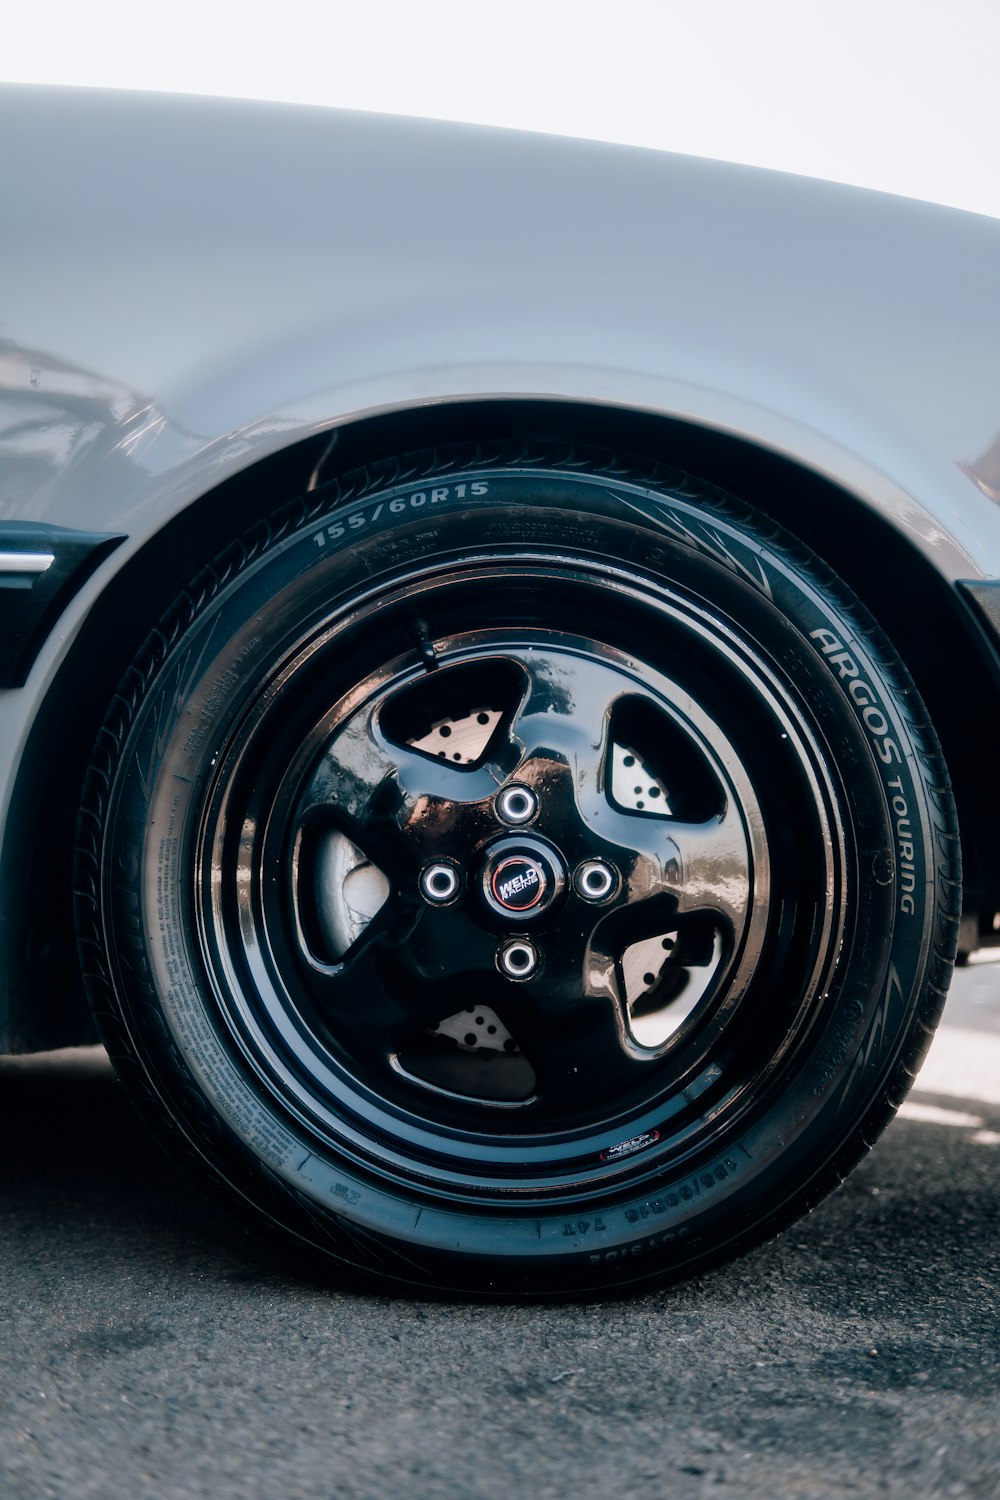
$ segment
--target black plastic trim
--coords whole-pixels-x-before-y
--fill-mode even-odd
[[[22,687],[43,643],[69,601],[105,557],[125,540],[125,536],[90,533],[53,526],[19,522],[0,523],[0,688]],[[17,566],[22,557],[25,565]]]
[[[957,587],[973,602],[981,624],[985,627],[995,651],[1000,655],[1000,578],[982,581],[959,581]]]
[[[979,640],[985,663],[995,685],[1000,688],[1000,579],[984,580],[958,580],[955,587],[963,601],[967,615]]]

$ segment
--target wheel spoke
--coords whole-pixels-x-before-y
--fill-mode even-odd
[[[523,745],[524,759],[517,774],[551,800],[557,797],[566,812],[574,805],[583,844],[589,842],[592,852],[608,854],[623,876],[622,900],[636,902],[666,891],[676,897],[678,913],[713,912],[737,935],[745,922],[752,893],[750,848],[742,820],[731,802],[720,816],[695,823],[630,813],[615,806],[608,797],[606,768],[611,710],[624,691],[621,674],[599,662],[540,652],[522,656],[530,687],[511,725],[511,735]],[[638,685],[629,696],[643,696]]]
[[[492,985],[497,939],[471,920],[460,909],[434,909],[428,907],[419,912],[399,951],[399,960],[419,981],[429,984],[466,985],[455,993],[467,994],[471,984],[479,991]],[[440,1008],[440,1015],[448,1014],[446,1001]]]
[[[479,991],[490,987],[491,977],[501,982],[493,963],[498,940],[459,910],[406,905],[394,900],[382,909],[339,962],[321,974],[326,1004],[334,1009],[346,1003],[350,1009],[361,1009],[376,1016],[393,1033],[397,1020],[410,1027],[431,1025],[466,1003],[470,984]],[[389,993],[390,989],[407,998],[397,1003]]]
[[[397,817],[421,797],[463,802],[475,800],[483,777],[387,739],[379,725],[375,708],[353,716],[329,743],[312,778],[308,782],[301,805],[303,813],[331,809],[344,818],[362,825]],[[488,778],[487,789],[496,785],[492,777]]]
[[[483,808],[497,788],[497,777],[489,767],[462,768],[390,740],[381,730],[375,708],[353,717],[327,746],[300,799],[296,813],[300,826],[315,818],[333,820],[375,862],[387,869],[399,881],[411,881],[417,864],[444,849],[460,854],[469,840],[481,837],[484,824]]]
[[[317,995],[326,1024],[337,1042],[351,1055],[371,1065],[387,1066],[389,1057],[400,1050],[413,1035],[436,1024],[454,1006],[442,991],[427,984],[413,983],[396,962],[401,933],[398,912],[383,918],[381,913],[334,967],[312,978],[312,990]]]
[[[402,1003],[400,988],[392,983],[384,947],[380,941],[366,941],[364,936],[331,973],[311,987],[320,993],[321,1009],[326,1024],[333,1037],[349,1056],[360,1059],[369,1066],[386,1066],[390,1055],[397,1050],[415,1025],[412,1005]]]
[[[504,1003],[503,1016],[535,1070],[538,1079],[537,1093],[542,1109],[575,1113],[586,1110],[607,1094],[629,1088],[640,1081],[649,1062],[631,1040],[614,981],[612,964],[594,964],[583,995],[578,995],[571,1005],[553,1004],[550,993],[538,1004],[527,993],[531,985],[517,986],[521,993]]]
[[[593,832],[617,847],[624,884],[623,895],[632,904],[664,892],[675,898],[679,914],[710,912],[724,920],[734,937],[741,931],[749,911],[753,889],[750,847],[742,820],[732,804],[720,816],[696,823],[624,813],[601,800],[595,810],[592,804],[582,810]]]
[[[668,826],[672,850],[663,867],[664,882],[677,897],[679,913],[687,914],[705,911],[721,916],[728,925],[734,938],[741,932],[748,915],[753,895],[752,866],[748,840],[742,821],[731,804],[722,815],[703,823],[691,824],[673,822]]]
[[[580,787],[598,786],[607,741],[611,706],[622,691],[621,677],[599,662],[541,650],[517,656],[528,678],[528,689],[510,724],[510,738],[520,746],[524,760],[553,759],[565,761],[573,770]]]

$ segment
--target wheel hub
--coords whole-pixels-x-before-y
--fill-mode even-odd
[[[480,887],[490,915],[499,919],[504,926],[518,926],[527,921],[535,922],[551,909],[566,888],[567,872],[563,858],[553,846],[539,838],[508,837],[493,844],[482,868]]]

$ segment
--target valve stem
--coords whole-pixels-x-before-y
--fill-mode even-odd
[[[422,619],[417,619],[414,623],[414,628],[417,644],[418,653],[425,668],[428,672],[438,669],[439,664],[435,647],[430,637],[427,623]]]

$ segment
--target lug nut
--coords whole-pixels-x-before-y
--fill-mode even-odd
[[[618,883],[618,876],[612,865],[597,859],[585,861],[577,868],[574,878],[574,886],[577,892],[583,899],[593,902],[601,902],[613,893]]]
[[[458,893],[461,885],[460,874],[454,866],[439,861],[428,865],[422,870],[419,879],[420,891],[425,900],[432,904],[443,905],[453,900]]]
[[[536,794],[526,786],[513,785],[506,788],[498,794],[495,804],[499,817],[508,824],[519,825],[526,823],[536,814],[538,804]]]
[[[517,980],[527,979],[534,973],[538,965],[539,957],[538,952],[534,945],[525,939],[516,939],[505,944],[498,950],[497,961],[500,971],[509,978]]]

